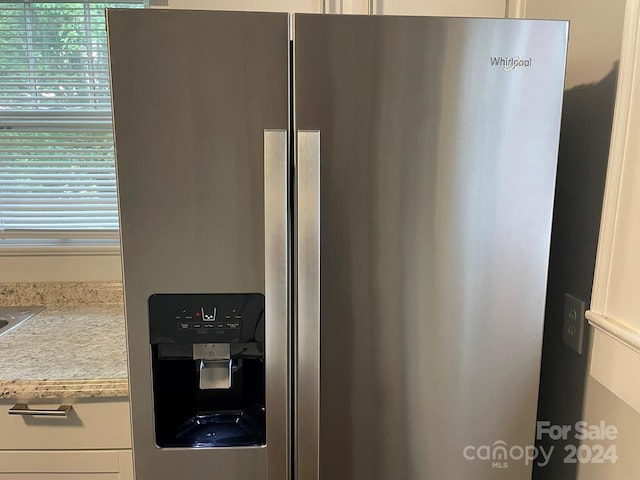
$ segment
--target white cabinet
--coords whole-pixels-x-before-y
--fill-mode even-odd
[[[446,16],[479,17],[495,17],[499,18],[505,16],[506,3],[505,0],[373,0],[373,14],[406,15]]]
[[[126,397],[105,399],[65,399],[58,402],[35,400],[25,402],[33,409],[54,409],[63,404],[69,404],[73,407],[66,417],[9,415],[9,409],[19,402],[12,400],[0,400],[0,480],[59,480],[71,478],[78,480],[133,480],[133,471],[129,417],[129,405]]]
[[[133,472],[131,450],[73,451],[59,450],[57,451],[6,451],[0,452],[0,480],[29,480],[33,479],[42,480],[59,480],[72,478],[76,480],[133,480]]]

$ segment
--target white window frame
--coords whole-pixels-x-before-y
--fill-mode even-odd
[[[27,257],[40,258],[44,257],[73,255],[85,259],[108,256],[113,257],[108,269],[107,280],[113,280],[114,272],[119,272],[119,249],[118,230],[88,231],[64,231],[59,230],[51,231],[40,230],[32,232],[24,231],[9,231],[0,234],[0,281],[11,281],[16,275],[14,262],[9,262],[8,257],[21,257],[27,264]],[[111,132],[111,111],[105,111],[30,111],[6,111],[0,114],[0,127],[8,127],[16,131],[40,131],[43,126],[54,127],[60,131],[85,130]],[[87,8],[92,3],[126,3],[131,0],[116,0],[112,2],[97,2],[89,0],[72,0],[68,3],[85,3]],[[45,3],[34,0],[16,0],[10,3]],[[105,259],[101,258],[99,263]]]

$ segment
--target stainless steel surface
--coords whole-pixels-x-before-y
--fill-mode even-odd
[[[0,337],[22,324],[24,322],[45,309],[45,306],[0,306]]]
[[[30,408],[28,404],[18,403],[9,409],[8,412],[11,415],[34,416],[64,417],[67,417],[69,413],[72,409],[72,405],[61,405],[56,409],[34,409]]]
[[[232,366],[230,350],[230,344],[194,344],[192,347],[193,355],[193,359],[198,359],[199,387],[201,390],[208,389],[227,389],[231,388],[231,378]]]
[[[530,479],[531,465],[512,459],[506,469],[492,468],[492,461],[464,459],[463,448],[503,441],[510,447],[533,445],[534,439],[544,303],[567,29],[565,22],[537,21],[295,15],[295,49],[296,129],[322,131],[322,162],[320,168],[320,343],[320,480],[463,479]],[[299,208],[300,242],[304,231],[312,226],[301,196]],[[498,57],[531,59],[529,67],[506,68]],[[299,309],[298,327],[307,320],[304,308]],[[316,455],[301,443],[298,455]],[[299,266],[310,261],[300,247]],[[299,432],[308,418],[299,413]],[[300,363],[298,380],[306,380]],[[306,357],[300,346],[299,362]]]
[[[109,25],[126,305],[135,463],[138,479],[195,478],[213,469],[220,478],[286,479],[293,460],[299,480],[375,480],[439,478],[523,480],[530,477],[531,466],[513,460],[507,469],[493,469],[490,461],[464,460],[463,448],[503,441],[510,447],[533,444],[545,286],[567,27],[563,22],[464,19],[296,15],[295,38],[295,118],[298,144],[297,221],[296,399],[296,452],[290,454],[289,358],[288,167],[278,160],[287,157],[288,40],[287,15],[180,11],[109,12]],[[267,446],[217,449],[161,449],[154,446],[147,301],[152,293],[206,293],[253,292],[266,294]],[[524,64],[513,69],[514,57]]]
[[[230,348],[230,344],[218,343],[213,344],[194,344],[192,347],[193,359],[212,360],[227,360],[231,358]]]
[[[218,478],[266,479],[267,456],[281,448],[268,438],[266,447],[175,449],[157,448],[154,440],[147,301],[152,293],[265,293],[265,211],[263,135],[264,128],[287,129],[288,117],[288,18],[286,14],[165,10],[114,10],[107,13],[109,40],[126,312],[134,458],[137,480],[187,479],[202,478],[203,472],[214,471]],[[271,404],[269,410],[286,409],[286,404]],[[267,365],[267,384],[275,370]]]
[[[321,333],[320,316],[320,244],[321,238],[320,223],[320,131],[297,131],[297,208],[296,212],[297,234],[297,283],[298,301],[296,326],[297,336],[296,363],[297,369],[296,376],[297,394],[296,429],[297,449],[296,478],[300,480],[310,480],[319,478],[320,406],[320,338]]]
[[[227,389],[231,388],[231,378],[232,364],[231,360],[200,360],[199,365],[199,387],[201,390],[216,389]]]
[[[265,297],[266,341],[265,352],[267,363],[266,408],[267,416],[266,421],[268,450],[267,459],[267,472],[268,480],[288,480],[291,475],[291,441],[290,432],[291,428],[290,383],[291,329],[289,263],[290,254],[289,235],[289,196],[288,141],[287,130],[264,130],[265,248]]]

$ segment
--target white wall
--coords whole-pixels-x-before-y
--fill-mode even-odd
[[[595,445],[602,445],[608,448],[609,445],[614,445],[617,461],[613,463],[583,463],[579,467],[577,480],[635,480],[640,478],[640,414],[625,403],[621,401],[600,383],[591,377],[587,382],[586,399],[584,415],[584,420],[591,425],[599,425],[603,420],[607,426],[615,426],[618,432],[616,440],[610,441],[592,440],[584,443],[595,450]]]
[[[640,210],[640,139],[637,134],[640,129],[640,42],[638,38],[639,4],[638,0],[627,0],[625,34],[619,76],[618,91],[603,217],[591,307],[592,313],[600,315],[602,320],[612,319],[627,327],[625,336],[636,338],[640,330],[640,224],[637,217]],[[637,351],[611,337],[609,333],[596,338],[595,349],[590,350],[591,370],[603,383],[591,376],[587,378],[584,396],[583,419],[594,425],[602,421],[618,428],[619,434],[614,443],[619,457],[616,463],[586,463],[578,465],[578,480],[632,479],[640,477],[640,413],[630,406],[639,404],[640,386],[637,382],[640,360]],[[607,29],[608,25],[615,24],[615,15],[619,14],[613,3],[596,0],[575,0],[559,2],[552,0],[527,1],[526,16],[550,18],[571,18],[571,42],[567,72],[567,87],[596,82],[604,77],[612,68],[610,60],[618,47],[617,32]],[[618,358],[625,358],[624,363],[617,362]]]
[[[640,0],[628,0],[628,22],[626,26],[625,41],[621,66],[621,83],[614,127],[614,142],[612,146],[598,256],[598,261],[594,285],[594,300],[591,310],[622,322],[640,333],[640,161],[640,59]]]
[[[588,303],[591,295],[599,216],[611,134],[611,113],[614,102],[616,73],[615,64],[621,57],[622,29],[625,13],[625,0],[608,1],[594,0],[528,0],[524,2],[526,18],[567,19],[571,21],[566,80],[565,104],[559,166],[550,272],[539,410],[540,419],[563,425],[571,425],[582,419],[596,423],[602,420],[614,425],[621,420],[635,422],[633,410],[589,375],[591,351],[589,345],[582,357],[561,342],[564,292],[581,297]],[[620,474],[635,470],[635,461],[623,454],[617,464],[567,464],[562,450],[547,467],[536,469],[534,479],[548,480],[578,478],[582,480],[595,478],[620,480],[640,477]],[[627,427],[615,443],[621,453],[639,448],[637,436]],[[614,359],[608,355],[602,355],[604,367],[610,371],[614,368]],[[567,445],[579,445],[578,439],[571,438],[563,444],[552,442],[560,449]],[[619,77],[627,75],[622,69]]]
[[[640,209],[640,140],[637,133],[640,129],[640,6],[639,0],[628,0],[627,4],[617,100],[597,260],[589,318],[597,327],[591,354],[591,361],[584,415],[587,421],[603,421],[618,428],[620,433],[616,443],[618,461],[614,464],[595,465],[590,463],[580,465],[578,480],[625,479],[640,478],[640,388],[638,381],[640,370],[640,228],[638,220]]]
[[[120,253],[116,253],[86,254],[77,253],[71,254],[59,254],[45,253],[37,255],[30,253],[0,255],[0,282],[36,282],[69,281],[73,282],[80,281],[122,281]]]
[[[398,15],[420,15],[443,16],[489,17],[503,17],[505,14],[505,0],[404,0],[373,0],[372,5],[374,14]]]
[[[570,20],[570,42],[565,87],[568,89],[580,84],[596,82],[605,77],[612,68],[612,59],[618,59],[620,52],[620,30],[611,27],[619,24],[622,2],[616,2],[597,0],[527,0],[526,5],[526,18],[562,19]]]

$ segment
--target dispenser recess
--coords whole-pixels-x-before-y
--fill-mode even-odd
[[[156,445],[161,448],[258,446],[265,444],[265,394],[264,335],[265,331],[264,298],[263,294],[154,294],[149,297],[150,346],[152,359],[155,439]]]

